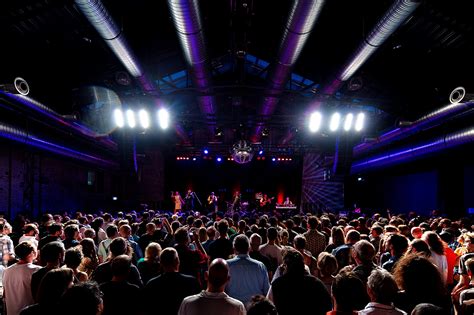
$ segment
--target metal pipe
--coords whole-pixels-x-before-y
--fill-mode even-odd
[[[73,121],[66,119],[61,115],[45,105],[27,96],[0,91],[0,97],[9,103],[18,104],[22,105],[16,107],[22,110],[26,109],[34,113],[39,115],[43,118],[47,118],[56,125],[73,132],[77,135],[81,136],[86,139],[99,143],[109,150],[116,151],[117,149],[117,144],[108,137],[108,135],[101,135],[75,121]]]
[[[421,117],[415,121],[406,126],[396,128],[385,133],[376,138],[374,141],[359,144],[353,148],[353,156],[357,157],[363,154],[374,150],[397,140],[401,140],[421,131],[435,126],[450,118],[474,108],[474,102],[468,102],[466,103],[457,103],[448,105]]]
[[[131,75],[134,76],[144,92],[148,94],[159,96],[160,93],[149,79],[144,72],[142,67],[137,58],[129,46],[127,41],[121,30],[115,22],[110,14],[100,0],[75,0],[75,2],[78,7],[101,36],[105,42]],[[189,140],[185,133],[179,133],[177,129],[178,135],[184,143],[189,143]],[[161,100],[157,99],[156,102],[158,107],[162,106]],[[179,129],[182,127],[175,126]]]
[[[436,139],[405,148],[394,150],[381,154],[361,159],[352,163],[351,173],[354,174],[379,168],[407,162],[416,158],[420,158],[462,145],[474,142],[474,126],[465,130],[445,135]]]
[[[0,137],[33,147],[56,154],[96,165],[112,168],[118,168],[119,166],[117,162],[109,160],[93,155],[82,152],[50,142],[46,140],[37,137],[17,128],[0,123]]]
[[[212,137],[214,137],[214,130],[216,123],[216,103],[215,98],[212,94],[211,83],[211,75],[208,58],[206,52],[204,34],[197,0],[168,0],[168,4],[170,11],[184,55],[187,64],[189,68],[193,84],[199,92],[198,100],[199,108],[204,115],[207,121],[209,131]]]
[[[266,122],[274,112],[290,75],[292,68],[304,47],[325,2],[324,0],[295,0],[290,11],[283,36],[280,45],[277,57],[270,69],[267,79],[266,89],[264,92],[264,98],[262,103],[257,110],[257,114],[263,118],[263,121],[258,123],[252,134],[251,138],[252,142],[256,142],[260,141],[262,131]]]

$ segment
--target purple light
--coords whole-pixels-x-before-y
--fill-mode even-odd
[[[260,155],[262,155],[263,154],[263,150],[261,150],[257,153]]]
[[[276,160],[275,156],[274,158],[273,156],[272,161],[275,162]]]
[[[204,149],[203,153],[204,151],[204,154],[208,155],[207,154],[209,153],[208,149]]]
[[[217,162],[221,162],[222,160],[221,156],[220,158],[219,156],[217,159]]]

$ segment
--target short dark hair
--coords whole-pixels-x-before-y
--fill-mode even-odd
[[[64,232],[65,238],[70,239],[74,238],[76,232],[79,232],[79,226],[76,224],[69,224],[71,225],[67,225],[64,229]]]
[[[31,243],[27,242],[22,242],[15,247],[15,253],[18,258],[22,260],[25,260],[35,249],[33,245]]]
[[[106,230],[106,234],[108,238],[110,238],[118,234],[118,230],[117,226],[113,225],[108,225],[110,226],[107,226]]]
[[[116,237],[118,238],[113,239],[111,243],[110,244],[109,249],[111,253],[114,257],[121,255],[126,254],[128,248],[128,244],[126,240],[125,239],[121,237]]]
[[[125,255],[119,255],[113,259],[111,263],[111,267],[112,275],[115,276],[126,276],[129,274],[131,267],[131,259],[129,256]]]
[[[160,264],[164,267],[173,267],[176,263],[177,261],[179,264],[179,256],[177,252],[174,248],[170,247],[163,249],[160,254]]]
[[[269,229],[268,227],[267,234],[267,238],[272,241],[276,240],[278,236],[278,232],[276,228],[272,227],[270,227]]]
[[[317,229],[317,228],[319,225],[319,221],[317,217],[315,216],[311,216],[311,218],[310,216],[308,220],[308,224],[310,228],[311,229]]]
[[[224,219],[223,219],[219,221],[217,225],[217,229],[221,235],[226,234],[228,234],[227,233],[229,226],[228,221]]]
[[[57,241],[53,241],[44,245],[41,249],[41,258],[44,262],[48,263],[52,263],[57,262],[61,255],[64,255],[65,251],[65,248],[62,242]]]
[[[278,315],[277,309],[276,308],[272,301],[262,295],[254,295],[249,303],[249,306],[247,311],[247,315]]]
[[[240,234],[234,238],[233,245],[234,248],[237,253],[242,254],[247,254],[249,250],[250,244],[249,245],[249,240],[247,236],[243,234]]]
[[[50,225],[48,229],[49,234],[51,234],[51,235],[56,233],[62,230],[63,229],[62,224],[58,223],[54,223]]]
[[[81,264],[83,257],[82,251],[77,247],[73,247],[66,250],[65,255],[64,261],[65,265],[69,267],[74,269],[78,267]]]
[[[90,281],[85,282],[81,282],[75,285],[66,291],[62,297],[60,303],[60,309],[68,310],[68,314],[75,315],[96,315],[98,310],[98,306],[102,303],[102,294],[97,283]]]
[[[354,273],[348,272],[350,273],[341,273],[336,276],[331,289],[331,292],[337,304],[338,310],[347,312],[352,311],[358,309],[358,305],[365,299],[365,295],[366,291],[362,282]]]

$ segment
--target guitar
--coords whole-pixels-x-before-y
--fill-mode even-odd
[[[262,207],[270,203],[271,203],[272,200],[276,198],[274,197],[270,197],[272,198],[262,199],[261,198],[260,205]]]

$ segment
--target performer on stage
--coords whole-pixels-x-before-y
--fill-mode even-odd
[[[234,194],[233,198],[232,207],[233,211],[240,211],[241,207],[241,195],[239,191],[236,191]]]
[[[209,213],[210,212],[217,212],[218,210],[218,197],[212,191],[207,200],[208,202]]]
[[[290,199],[289,197],[286,197],[285,201],[283,202],[283,206],[292,206],[294,205]]]
[[[195,194],[192,190],[188,190],[186,195],[184,199],[185,203],[185,210],[188,211],[194,210],[194,204]]]
[[[180,195],[178,191],[174,192],[172,190],[171,195],[171,197],[174,203],[174,213],[179,212],[180,212],[184,203],[184,201]]]
[[[269,212],[271,209],[271,204],[274,197],[270,198],[269,198],[267,194],[264,194],[261,200],[260,201],[260,206],[261,210],[265,212]]]

